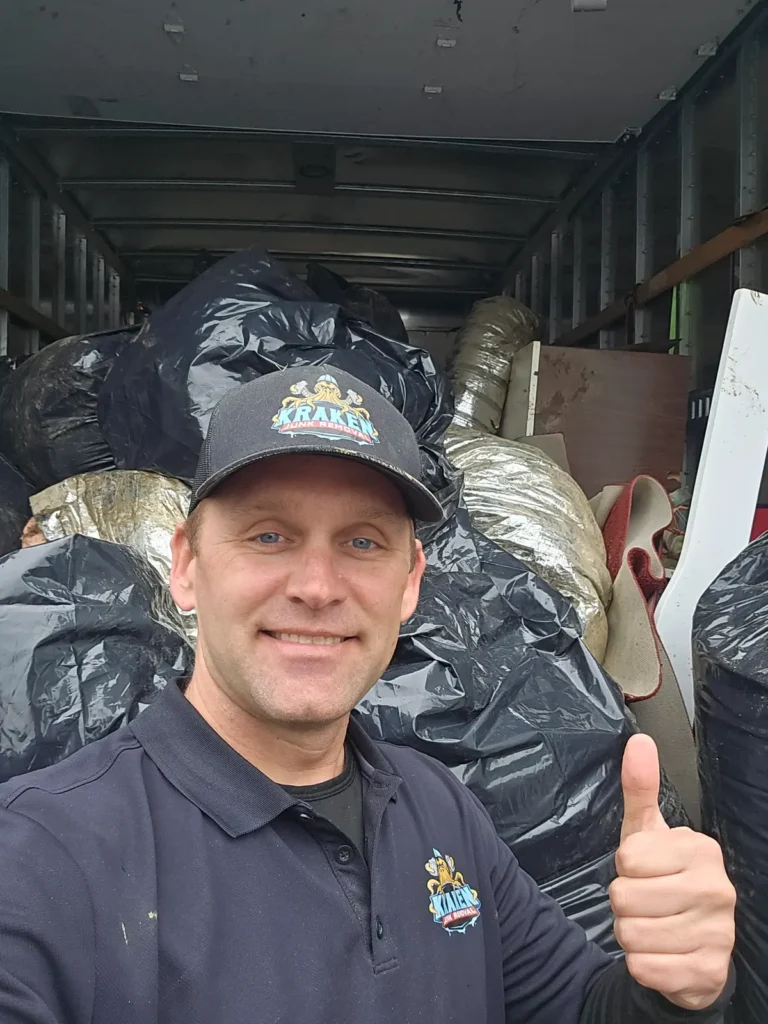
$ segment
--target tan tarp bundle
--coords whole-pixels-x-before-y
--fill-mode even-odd
[[[606,610],[611,603],[611,581],[606,565],[603,537],[585,496],[575,481],[547,456],[534,448],[479,432],[454,426],[449,429],[445,439],[447,453],[453,464],[464,473],[464,498],[475,526],[483,533],[511,553],[573,603],[583,626],[585,643],[599,661],[603,659],[608,638]]]

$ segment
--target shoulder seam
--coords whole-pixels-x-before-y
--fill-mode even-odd
[[[24,785],[8,797],[7,801],[3,800],[0,805],[10,810],[14,802],[26,793],[37,791],[58,795],[77,789],[96,781],[114,766],[115,762],[121,754],[129,750],[141,749],[141,744],[135,736],[130,743],[116,750],[107,763],[90,775],[66,785],[45,787],[31,782]]]

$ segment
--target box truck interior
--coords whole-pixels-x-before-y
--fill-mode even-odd
[[[545,318],[544,341],[603,347],[639,346],[691,355],[694,393],[712,388],[734,286],[765,286],[761,241],[768,224],[759,218],[768,185],[762,154],[768,121],[766,5],[742,0],[428,0],[416,4],[294,0],[269,6],[246,0],[114,3],[97,8],[87,0],[7,5],[1,13],[0,123],[0,349],[12,355],[28,353],[56,337],[132,320],[155,307],[220,255],[254,244],[269,250],[302,275],[313,261],[384,292],[400,308],[413,339],[442,359],[473,300],[506,287]]]
[[[756,883],[766,844],[754,792],[765,792],[763,711],[765,662],[746,686],[736,670],[725,685],[741,717],[737,731],[710,695],[694,741],[693,614],[704,588],[747,542],[768,435],[765,346],[768,294],[768,0],[280,0],[67,1],[37,0],[0,8],[0,415],[6,608],[22,610],[24,627],[8,612],[5,675],[40,693],[23,644],[44,648],[70,640],[46,609],[36,634],[28,612],[44,607],[24,560],[64,558],[56,571],[79,600],[112,593],[77,567],[76,555],[107,538],[132,546],[152,516],[166,519],[162,557],[186,500],[208,417],[219,392],[278,366],[325,362],[286,315],[259,292],[255,332],[227,288],[240,273],[250,289],[260,256],[234,257],[180,298],[194,307],[187,319],[161,306],[223,257],[251,246],[267,251],[301,279],[325,270],[383,294],[398,310],[411,340],[445,365],[474,302],[487,296],[516,323],[474,347],[468,375],[452,367],[456,409],[431,360],[317,299],[324,344],[341,369],[347,356],[404,407],[424,405],[418,434],[431,488],[441,495],[447,521],[425,538],[433,577],[414,630],[406,623],[386,687],[366,705],[368,717],[396,730],[381,735],[443,757],[489,806],[499,834],[590,935],[616,952],[607,887],[618,839],[619,759],[630,720],[657,738],[666,772],[694,824],[736,829],[725,847],[761,928],[768,912]],[[733,665],[761,648],[751,630],[765,604],[765,537],[746,586],[726,576],[734,623],[714,632],[718,643],[734,631]],[[0,779],[39,766],[35,723],[16,746],[11,729],[0,738]],[[75,539],[43,527],[91,486],[105,523],[70,522]],[[153,499],[114,519],[114,485],[150,476]],[[86,635],[77,704],[102,656]],[[722,659],[715,643],[703,689],[723,686]],[[20,719],[33,720],[39,706],[14,682]],[[474,384],[498,391],[477,424]],[[639,546],[651,564],[641,587],[634,571]],[[671,822],[683,807],[666,787],[662,800]],[[141,648],[159,646],[153,619],[150,634],[130,633]],[[57,704],[61,673],[50,669],[45,684]],[[759,982],[761,1005],[747,1022],[765,1021],[768,996]],[[747,940],[745,959],[765,960],[760,943]],[[651,490],[637,527],[635,494]],[[403,715],[395,678],[408,680]],[[551,443],[562,469],[540,455]],[[87,729],[71,717],[75,746]],[[450,694],[436,717],[433,694]],[[127,715],[122,681],[115,707]],[[155,495],[172,492],[171,512]],[[440,721],[433,737],[420,720]],[[655,541],[666,531],[663,563]],[[533,494],[539,506],[515,507]]]

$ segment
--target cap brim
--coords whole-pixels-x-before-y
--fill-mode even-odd
[[[189,510],[190,515],[197,505],[222,483],[239,470],[255,463],[279,456],[314,454],[343,458],[362,463],[382,473],[399,489],[413,518],[424,523],[438,523],[444,518],[442,507],[437,499],[427,487],[411,475],[384,461],[359,452],[328,446],[307,446],[290,450],[274,448],[263,451],[229,464],[207,479],[193,494]]]

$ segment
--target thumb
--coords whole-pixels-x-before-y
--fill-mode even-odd
[[[643,831],[667,831],[668,827],[659,809],[660,769],[657,747],[652,738],[642,733],[631,737],[626,745],[622,766],[622,786],[624,802],[624,815],[621,834],[622,841],[632,834]]]

